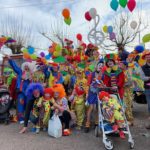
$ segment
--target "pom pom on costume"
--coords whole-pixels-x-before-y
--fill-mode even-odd
[[[33,95],[33,91],[35,90],[39,90],[41,96],[42,95],[44,94],[44,90],[43,86],[39,83],[31,83],[28,87],[26,91],[26,95],[29,100],[32,99]]]
[[[142,53],[145,49],[146,48],[142,45],[139,45],[135,47],[135,51],[138,53]]]

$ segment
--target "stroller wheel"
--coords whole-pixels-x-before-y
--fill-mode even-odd
[[[130,145],[129,144],[130,148],[130,149],[134,149],[134,141],[129,143]]]
[[[112,141],[108,139],[106,139],[105,144],[104,142],[106,150],[113,150],[114,147]]]

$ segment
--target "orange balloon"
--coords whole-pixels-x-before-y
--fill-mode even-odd
[[[30,59],[31,58],[29,54],[26,52],[25,53],[24,51],[23,56],[25,59]]]
[[[70,13],[69,9],[65,8],[64,10],[63,8],[62,14],[64,17],[65,18],[70,18]]]

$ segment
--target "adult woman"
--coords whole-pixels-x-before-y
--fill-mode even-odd
[[[38,109],[35,108],[38,101],[39,101],[39,98],[43,96],[43,90],[44,92],[43,86],[39,83],[31,83],[27,89],[26,94],[26,95],[28,98],[28,102],[26,108],[25,114],[24,125],[23,129],[19,132],[22,133],[26,132],[28,124],[28,121],[30,116],[30,112],[34,109],[35,112],[35,109],[38,111]],[[38,115],[36,119],[36,116],[33,121],[31,118],[31,123],[32,121],[35,125],[38,121]],[[39,112],[36,112],[37,113]]]
[[[69,129],[69,125],[71,118],[71,116],[69,112],[68,101],[65,97],[66,95],[64,88],[61,84],[57,84],[53,86],[54,96],[55,101],[54,104],[53,103],[55,113],[58,115],[64,128],[63,131],[63,135],[65,136],[69,136],[71,134]]]

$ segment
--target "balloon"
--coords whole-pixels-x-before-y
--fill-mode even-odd
[[[34,52],[34,48],[29,46],[28,48],[28,52],[29,54],[33,54]]]
[[[59,44],[58,43],[55,49],[57,51],[61,51],[62,49],[61,45]]]
[[[127,4],[127,0],[119,0],[120,7],[121,5],[124,9],[125,8]]]
[[[25,59],[30,59],[30,55],[26,52],[25,53],[24,51],[23,56]]]
[[[145,47],[143,45],[139,45],[135,47],[135,51],[139,53],[142,53],[145,49]]]
[[[85,18],[87,21],[91,21],[92,17],[91,17],[89,12],[86,12],[85,14]]]
[[[115,11],[117,11],[119,4],[117,0],[112,0],[110,4],[111,8]]]
[[[28,49],[23,49],[22,51],[23,53],[28,52]]]
[[[62,14],[66,20],[67,19],[70,18],[70,13],[69,9],[65,8],[64,10],[63,8]]]
[[[108,27],[106,25],[103,27],[103,30],[106,34],[108,31]]]
[[[67,25],[70,25],[71,23],[71,18],[65,18],[64,21]]]
[[[134,0],[129,0],[128,5],[127,3],[128,8],[131,12],[135,9],[136,5],[136,1]]]
[[[112,33],[113,31],[113,27],[112,26],[108,26],[108,33]]]
[[[82,41],[82,35],[81,34],[77,34],[76,38],[80,41]]]
[[[45,59],[48,60],[51,58],[51,55],[49,54],[45,56]]]
[[[110,34],[110,40],[112,40],[116,38],[116,36],[114,32],[113,32],[111,33]]]
[[[48,51],[49,51],[50,55],[51,54],[54,52],[54,48],[52,47],[50,47]]]
[[[45,57],[45,53],[43,52],[41,52],[40,55],[41,57]]]
[[[36,60],[37,58],[36,54],[34,54],[30,55],[30,56],[32,60]]]
[[[57,57],[61,55],[60,54],[58,51],[55,51],[53,54],[53,56]]]
[[[142,40],[144,44],[145,43],[150,42],[150,34],[146,34],[143,38]]]
[[[95,8],[91,8],[89,11],[89,13],[93,20],[96,16],[97,14],[97,12]]]
[[[130,25],[132,29],[136,29],[137,25],[137,22],[136,21],[132,21]]]

